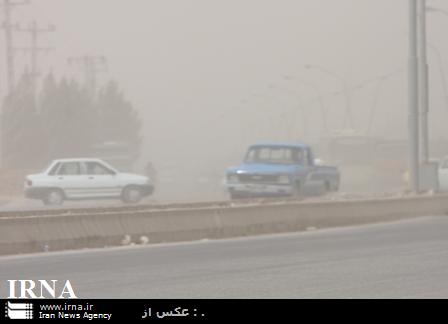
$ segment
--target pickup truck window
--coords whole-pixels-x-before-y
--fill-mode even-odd
[[[245,161],[247,163],[256,163],[279,164],[303,164],[304,158],[304,151],[298,148],[282,147],[253,147],[248,151]]]
[[[303,152],[303,165],[307,166],[311,166],[312,164],[310,158],[311,155],[310,154],[308,149],[305,149]]]

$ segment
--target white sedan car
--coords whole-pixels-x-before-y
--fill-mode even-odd
[[[111,198],[121,199],[124,203],[137,203],[144,197],[152,194],[154,190],[152,182],[148,177],[134,174],[122,173],[118,171],[104,161],[97,159],[86,159],[66,159],[54,160],[44,172],[27,176],[25,182],[25,196],[28,198],[42,200],[45,205],[60,205],[66,200],[98,199]]]

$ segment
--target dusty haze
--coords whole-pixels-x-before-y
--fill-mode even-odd
[[[230,0],[222,1],[200,0],[34,0],[31,5],[14,9],[14,21],[26,24],[35,19],[40,25],[55,24],[57,31],[40,38],[40,45],[55,47],[52,52],[39,57],[41,72],[52,71],[56,74],[80,77],[79,70],[66,64],[68,56],[103,55],[108,59],[108,71],[98,76],[102,82],[112,78],[118,81],[144,120],[144,141],[141,164],[150,159],[159,171],[160,185],[159,199],[187,200],[218,199],[225,194],[219,183],[226,167],[240,162],[247,146],[252,143],[267,140],[300,140],[314,143],[323,136],[323,125],[315,90],[296,80],[315,83],[324,95],[330,131],[344,128],[345,98],[341,93],[341,80],[321,72],[304,68],[308,64],[318,65],[343,77],[349,85],[355,128],[361,132],[366,132],[378,78],[398,71],[387,78],[378,97],[378,106],[372,126],[372,135],[396,139],[405,139],[407,126],[407,0]],[[441,67],[434,53],[429,51],[431,74],[431,109],[430,122],[432,139],[447,138],[446,125],[448,106],[444,99],[440,74]],[[428,38],[439,50],[444,60],[448,49],[446,38],[448,17],[435,13],[428,15]],[[19,54],[16,66],[18,75],[23,70],[28,58]],[[434,0],[428,4],[448,10],[448,3]],[[27,44],[26,35],[16,35],[15,45]],[[5,73],[0,83],[1,95],[5,94]],[[1,50],[1,70],[5,71],[4,49]],[[351,88],[366,83],[359,89]]]

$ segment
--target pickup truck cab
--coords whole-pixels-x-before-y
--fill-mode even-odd
[[[308,145],[300,143],[263,143],[250,146],[246,154],[243,164],[227,169],[225,184],[232,199],[241,198],[271,196],[292,196],[320,194],[330,191],[338,191],[340,182],[340,172],[336,167],[316,165],[312,150]]]
[[[42,200],[45,205],[60,205],[66,200],[100,199],[109,198],[121,199],[124,203],[137,203],[144,197],[152,194],[154,190],[153,184],[149,178],[144,176],[127,173],[122,173],[118,171],[106,162],[99,159],[85,158],[79,158],[75,159],[61,159],[52,161],[48,167],[41,173],[26,176],[24,192],[27,198]]]

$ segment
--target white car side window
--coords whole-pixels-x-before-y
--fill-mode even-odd
[[[103,165],[97,162],[86,162],[87,172],[88,175],[112,175],[113,173],[112,171],[107,168]]]
[[[79,175],[80,173],[80,168],[79,163],[75,162],[68,162],[64,163],[61,163],[61,165],[58,171],[58,175]]]
[[[59,162],[55,164],[48,173],[48,175],[52,176],[56,175],[58,170],[59,170],[61,162],[60,164]]]

